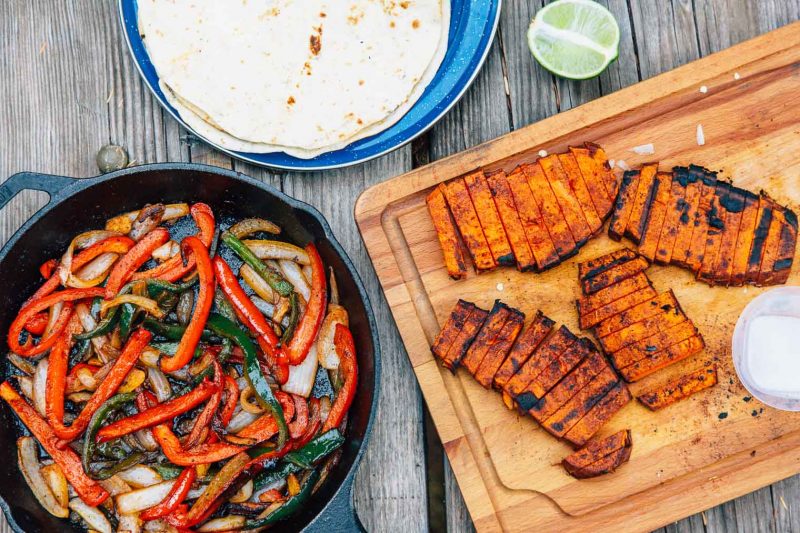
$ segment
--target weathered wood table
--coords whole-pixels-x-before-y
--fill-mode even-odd
[[[650,77],[800,18],[800,0],[600,0],[615,14],[622,32],[620,59],[597,79],[581,82],[558,80],[534,63],[525,43],[525,32],[540,0],[505,0],[498,34],[483,70],[464,98],[441,122],[416,142],[370,163],[345,170],[308,174],[270,172],[234,161],[202,144],[167,115],[142,85],[122,38],[114,1],[3,0],[0,6],[0,180],[23,169],[82,177],[96,175],[95,151],[109,142],[126,146],[133,164],[167,161],[194,161],[232,168],[270,183],[320,209],[355,262],[369,290],[381,332],[384,368],[378,420],[356,483],[356,505],[362,520],[369,531],[469,531],[472,525],[433,428],[428,420],[414,377],[353,221],[352,211],[355,198],[367,186]],[[800,475],[666,527],[666,531],[800,532]],[[0,216],[0,238],[3,242],[47,200],[44,192],[20,194]],[[1,531],[10,530],[3,519]]]

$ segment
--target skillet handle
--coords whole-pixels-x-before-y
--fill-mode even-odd
[[[355,475],[351,475],[344,482],[324,511],[308,526],[304,529],[302,533],[311,533],[356,532],[365,533],[366,531],[359,518],[355,509],[353,499],[353,484]]]
[[[4,208],[21,190],[31,189],[45,192],[49,194],[48,204],[52,201],[53,197],[70,184],[74,183],[78,179],[54,175],[41,174],[33,172],[21,172],[11,176],[4,182],[0,186],[0,209]]]

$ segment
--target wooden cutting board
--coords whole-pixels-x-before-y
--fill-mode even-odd
[[[752,399],[736,378],[729,351],[734,325],[745,304],[767,289],[707,287],[679,268],[652,266],[647,272],[660,292],[672,287],[690,319],[694,320],[707,342],[705,352],[631,386],[634,393],[712,358],[720,366],[720,385],[655,414],[635,403],[628,404],[601,432],[602,436],[626,427],[632,430],[634,445],[631,461],[616,473],[592,480],[574,480],[558,465],[571,449],[540,429],[534,421],[505,408],[498,393],[484,390],[464,370],[452,375],[435,362],[428,348],[458,297],[488,308],[496,297],[532,316],[537,309],[579,333],[574,302],[579,293],[576,263],[627,245],[611,241],[604,233],[590,241],[576,257],[543,274],[521,273],[508,267],[456,282],[447,277],[436,235],[423,198],[435,184],[478,168],[510,170],[520,163],[534,160],[541,149],[553,153],[586,141],[598,142],[617,163],[634,167],[650,160],[660,160],[663,169],[694,163],[720,171],[737,185],[755,191],[765,189],[779,202],[800,212],[800,23],[796,23],[368,189],[356,203],[356,219],[475,525],[479,531],[647,531],[800,472],[800,415],[776,411]],[[653,143],[654,155],[637,155],[631,148]],[[788,283],[800,285],[800,258]],[[702,125],[706,145],[698,145],[697,126]]]

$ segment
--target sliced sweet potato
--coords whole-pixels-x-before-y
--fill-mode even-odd
[[[611,171],[595,160],[590,153],[589,149],[584,147],[570,147],[570,152],[574,158],[588,190],[590,196],[593,202],[597,214],[601,220],[605,219],[611,211],[614,203],[613,198],[609,193],[606,187],[606,173]]]
[[[629,218],[624,235],[631,239],[634,243],[639,244],[643,235],[646,223],[649,216],[649,207],[652,203],[652,199],[655,193],[654,185],[658,167],[658,163],[644,164],[640,170],[639,181],[633,201]]]
[[[601,438],[593,438],[581,448],[565,458],[562,462],[563,466],[571,474],[578,470],[588,467],[606,456],[623,448],[630,447],[632,443],[630,430],[621,430],[611,435]]]
[[[622,263],[610,268],[599,274],[581,281],[582,290],[585,295],[590,295],[613,285],[619,283],[635,276],[643,272],[649,267],[648,261],[642,257],[636,257],[636,258]]]
[[[656,249],[655,262],[662,264],[670,264],[678,233],[681,228],[681,218],[685,215],[688,210],[686,202],[686,181],[673,172],[671,183],[671,188],[665,216],[660,235]]]
[[[714,386],[718,381],[717,365],[713,364],[710,366],[706,366],[684,375],[677,379],[661,387],[643,393],[636,397],[638,401],[653,411],[657,411],[684,399],[696,393]]]
[[[518,167],[508,177],[508,183],[518,210],[524,233],[539,270],[545,270],[558,264],[560,259],[541,214],[524,172]]]
[[[527,271],[536,268],[535,258],[529,246],[516,204],[507,180],[506,175],[502,170],[487,177],[487,183],[492,194],[502,223],[513,251],[517,264],[517,268],[521,271]],[[524,205],[522,209],[528,209]]]
[[[703,172],[698,170],[693,171],[685,167],[673,167],[674,179],[681,183],[685,189],[684,200],[678,220],[678,230],[671,256],[671,263],[687,268],[689,267],[688,261],[696,219],[701,197]]]
[[[441,357],[443,366],[444,366],[452,371],[456,370],[468,349],[477,335],[489,312],[476,306],[471,311],[469,316],[465,322],[463,327],[454,340],[447,352]]]
[[[649,214],[645,223],[644,230],[639,247],[639,253],[647,259],[652,262],[655,258],[659,243],[664,221],[666,217],[671,191],[672,173],[658,172],[653,185],[654,192],[651,196],[652,200],[649,207]]]
[[[622,238],[628,225],[636,198],[640,179],[640,170],[630,170],[624,172],[621,183],[619,195],[616,200],[610,221],[608,234],[613,240],[618,241]]]
[[[740,286],[744,284],[747,272],[748,261],[751,249],[753,245],[755,232],[758,221],[759,201],[756,195],[748,191],[744,191],[745,202],[741,217],[739,230],[733,258],[731,278],[730,279],[730,285],[735,286]]]
[[[762,286],[774,285],[776,282],[776,264],[778,264],[779,257],[788,257],[792,258],[794,254],[795,243],[791,236],[791,231],[792,227],[786,219],[784,213],[784,209],[776,205],[773,208],[773,218],[769,229],[761,264],[757,285]],[[788,277],[788,273],[786,267],[780,270]]]
[[[690,320],[683,320],[666,329],[655,332],[641,340],[614,352],[610,356],[616,368],[624,368],[650,356],[661,352],[670,346],[683,341],[697,334],[697,329]]]
[[[580,207],[587,223],[592,234],[596,233],[601,229],[603,222],[597,211],[593,201],[593,198],[586,183],[575,158],[571,153],[558,154],[558,159],[568,179],[569,184]]]
[[[595,462],[583,468],[572,471],[568,470],[569,474],[578,479],[586,479],[596,477],[614,472],[618,468],[629,460],[633,446],[629,445],[609,454]]]
[[[605,397],[607,393],[618,385],[618,377],[611,368],[607,367],[600,372],[594,379],[552,415],[542,423],[543,428],[558,438],[563,437],[585,416],[591,411],[593,407]]]
[[[462,279],[466,277],[467,271],[463,248],[454,221],[446,203],[443,191],[444,186],[440,184],[426,198],[427,206],[435,227],[442,251],[447,272],[452,279]]]
[[[619,381],[601,400],[564,435],[564,439],[576,446],[582,446],[606,423],[627,404],[632,400],[632,396],[626,385]]]
[[[491,385],[496,372],[502,364],[512,346],[523,327],[525,315],[513,308],[511,313],[494,342],[486,354],[474,375],[476,380],[485,388],[489,388]]]
[[[709,218],[716,204],[716,174],[700,167],[690,165],[690,171],[701,176],[701,190],[698,208],[695,214],[694,225],[689,252],[686,259],[686,263],[689,269],[696,273],[699,272],[704,260],[709,228]]]
[[[511,313],[510,308],[499,300],[496,300],[488,316],[474,341],[467,351],[461,363],[467,370],[471,374],[474,376],[483,359],[495,341],[504,325]]]
[[[540,158],[537,162],[541,167],[549,183],[575,242],[580,246],[588,240],[592,233],[574,192],[571,188],[565,171],[556,153]]]
[[[743,213],[746,203],[745,191],[732,186],[729,193],[722,206],[725,210],[725,228],[721,237],[721,243],[714,267],[714,283],[726,286],[730,284],[733,272],[735,251]]]
[[[637,305],[647,301],[656,296],[656,291],[650,286],[629,294],[591,312],[581,315],[579,319],[581,329],[589,329],[606,320],[620,313]]]
[[[479,170],[466,175],[464,179],[481,226],[494,260],[499,265],[513,265],[515,260],[511,247],[490,190],[486,181],[483,171]]]
[[[670,306],[665,310],[660,310],[660,312],[654,315],[632,324],[620,330],[599,339],[603,350],[607,353],[614,353],[631,344],[641,341],[654,334],[660,332],[664,332],[676,325],[687,320],[680,308]]]
[[[618,283],[611,285],[592,294],[585,295],[578,299],[576,303],[579,315],[581,316],[586,315],[619,299],[627,295],[642,289],[652,286],[650,281],[644,272],[640,272]]]
[[[537,399],[542,398],[565,376],[575,368],[590,352],[586,345],[575,338],[557,358],[544,368],[542,372],[530,382],[526,388],[526,392],[531,393]]]
[[[434,355],[440,358],[446,355],[458,334],[462,329],[472,311],[476,306],[472,303],[459,299],[441,330],[434,341],[431,350]]]
[[[786,283],[790,274],[795,255],[798,231],[798,222],[796,214],[791,210],[787,208],[782,208],[782,216],[784,220],[779,247],[779,252],[773,267],[769,284],[781,284]]]
[[[528,412],[534,419],[541,423],[551,416],[582,390],[586,386],[599,374],[604,370],[610,368],[602,354],[586,338],[579,339],[589,351],[590,355],[586,358],[569,374],[563,379],[544,396],[536,401],[529,407]]]
[[[576,253],[577,246],[565,218],[562,214],[557,200],[540,165],[536,164],[526,164],[521,166],[524,172],[541,214],[543,222],[549,233],[556,251],[561,259],[569,258]]]
[[[771,200],[763,191],[759,196],[759,208],[757,216],[758,220],[754,234],[753,242],[748,259],[747,272],[744,280],[749,283],[757,283],[760,272],[766,242],[771,225],[773,216],[773,205]]]
[[[598,145],[587,141],[584,146],[588,151],[590,156],[594,159],[600,177],[605,184],[610,199],[616,198],[619,185],[616,177],[609,164],[608,157],[602,148]]]
[[[552,361],[556,360],[567,347],[574,341],[575,337],[563,324],[559,329],[539,346],[524,365],[520,369],[508,382],[503,390],[508,393],[511,397],[516,399],[520,394],[524,392],[529,383],[541,373]]]
[[[528,326],[517,339],[510,352],[498,371],[495,373],[493,382],[496,389],[504,389],[507,383],[520,369],[549,334],[553,329],[555,322],[544,315],[541,311],[537,311],[536,315]]]
[[[594,332],[599,338],[603,338],[641,321],[649,318],[660,313],[674,309],[680,310],[680,307],[671,289],[617,314],[600,323],[595,327]]]
[[[582,281],[586,279],[600,275],[607,270],[625,262],[629,261],[638,257],[637,253],[627,248],[622,248],[613,252],[585,261],[579,263],[578,266],[579,279]]]
[[[727,211],[724,206],[728,203],[728,200],[731,195],[731,186],[728,182],[717,181],[716,188],[716,195],[711,209],[708,214],[708,225],[706,246],[701,266],[696,279],[707,282],[713,285],[717,279],[718,274],[715,269],[722,244],[723,235],[726,231],[727,223],[726,225]]]
[[[496,263],[493,257],[487,241],[482,229],[470,196],[463,179],[459,178],[447,182],[444,189],[446,199],[462,238],[472,258],[474,266],[478,272],[488,271],[496,267]]]
[[[701,351],[705,347],[704,342],[701,336],[698,334],[685,340],[673,345],[662,351],[651,355],[625,368],[619,369],[620,374],[629,382],[635,382],[665,367],[677,362],[685,359]]]

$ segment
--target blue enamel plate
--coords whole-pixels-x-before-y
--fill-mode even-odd
[[[436,75],[421,97],[402,119],[387,129],[373,136],[357,141],[342,149],[326,153],[311,159],[300,159],[281,152],[262,154],[232,151],[219,146],[198,135],[181,119],[178,113],[169,103],[159,87],[159,78],[148,56],[137,27],[137,0],[119,0],[120,15],[125,37],[134,60],[146,84],[164,108],[187,129],[219,150],[239,159],[261,166],[291,170],[319,170],[343,167],[367,161],[404,145],[423,133],[440,119],[459,100],[476,76],[486,57],[494,37],[500,13],[501,0],[451,0],[451,16],[447,52]]]

